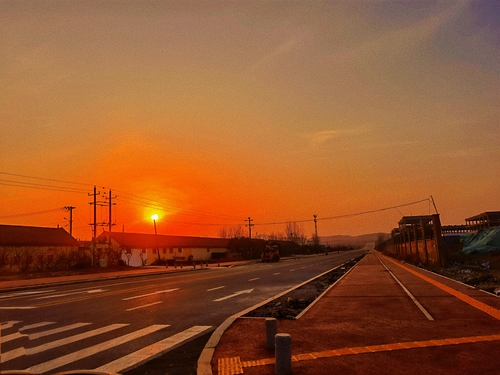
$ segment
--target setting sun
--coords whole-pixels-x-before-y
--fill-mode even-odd
[[[153,214],[151,217],[152,220],[154,221],[158,220],[158,215],[157,214]]]

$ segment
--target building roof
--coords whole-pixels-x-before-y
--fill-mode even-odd
[[[52,228],[28,226],[4,225],[0,225],[0,246],[78,246],[78,241],[62,228]]]
[[[489,212],[484,212],[480,214],[464,219],[467,221],[481,221],[487,219],[493,221],[499,221],[500,219],[500,211],[491,211]]]
[[[421,221],[428,222],[432,221],[433,219],[433,215],[420,215],[418,216],[403,216],[401,220],[397,223],[401,226],[404,225],[411,225],[420,224]]]
[[[98,237],[105,238],[110,235],[120,246],[130,248],[227,248],[230,239],[219,238],[197,237],[183,236],[161,235],[138,233],[112,232],[105,231]]]

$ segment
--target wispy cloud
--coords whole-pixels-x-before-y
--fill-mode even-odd
[[[320,145],[333,139],[341,137],[350,137],[371,132],[371,127],[359,127],[358,128],[346,129],[336,129],[320,131],[308,134],[309,141],[311,146],[315,147]]]
[[[252,73],[261,70],[261,69],[272,68],[277,64],[281,64],[281,59],[295,49],[304,40],[306,35],[293,35],[293,36],[284,41],[266,54],[261,57],[249,67],[246,71],[248,73]]]

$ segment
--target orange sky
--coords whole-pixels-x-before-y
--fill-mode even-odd
[[[303,221],[305,236],[314,232],[313,215],[317,213],[319,235],[389,232],[402,216],[434,213],[430,201],[365,215],[327,220],[323,219],[385,208],[434,197],[443,224],[462,224],[465,218],[486,211],[500,210],[499,180],[500,102],[500,12],[497,1],[405,2],[226,2],[222,3],[134,1],[121,2],[0,1],[0,224],[68,226],[68,214],[59,208],[74,205],[74,236],[83,239],[91,238],[92,209],[89,196],[95,184],[101,192],[114,191],[114,230],[153,232],[150,215],[157,210],[159,233],[217,236],[221,225],[245,225],[245,218],[253,218],[253,234],[284,233],[286,221]],[[99,207],[97,221],[108,221],[106,208]]]

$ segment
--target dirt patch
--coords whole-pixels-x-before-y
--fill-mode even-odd
[[[457,254],[450,254],[450,265],[446,267],[424,267],[431,271],[474,287],[500,296],[500,250],[482,254],[471,254],[464,256]]]
[[[365,256],[363,255],[340,266],[328,273],[323,275],[300,287],[246,314],[245,317],[269,317],[281,319],[293,319],[299,314],[329,287],[359,262]]]

